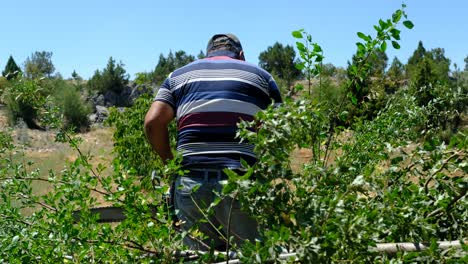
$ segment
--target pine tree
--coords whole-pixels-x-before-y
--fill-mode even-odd
[[[426,56],[427,51],[426,50],[423,45],[422,41],[419,41],[418,46],[411,56],[408,60],[406,74],[407,72],[407,77],[410,78],[414,75],[416,70],[417,70],[418,64],[419,64],[423,61]]]
[[[6,77],[7,80],[11,80],[11,79],[16,77],[20,72],[21,74],[21,69],[19,68],[11,55],[10,56],[4,70],[2,73],[3,76]]]
[[[197,54],[197,59],[202,59],[206,57],[203,51],[201,49],[198,55]]]
[[[396,57],[394,57],[394,58],[388,71],[387,70],[387,75],[391,80],[395,81],[399,81],[403,80],[405,68],[402,62]]]
[[[465,66],[464,71],[468,71],[468,56],[466,56],[464,60],[465,64]]]
[[[152,74],[153,75],[153,79],[155,83],[160,84],[166,79],[168,75],[176,69],[184,66],[194,61],[195,57],[192,55],[187,55],[185,51],[179,50],[175,54],[170,51],[166,59],[163,54],[160,54],[158,63],[155,68]]]

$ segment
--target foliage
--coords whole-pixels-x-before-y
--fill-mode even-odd
[[[332,64],[331,63],[327,63],[327,64],[322,65],[321,75],[327,77],[331,77],[335,76],[336,72],[337,72],[337,68]]]
[[[77,158],[67,163],[61,172],[50,171],[48,177],[41,177],[38,171],[31,168],[32,164],[17,158],[22,153],[13,143],[9,132],[0,130],[0,182],[2,189],[0,200],[0,262],[17,263],[44,262],[72,262],[76,263],[87,262],[149,263],[156,261],[160,263],[170,263],[179,262],[176,253],[178,249],[184,249],[181,238],[183,234],[177,233],[173,225],[165,198],[168,187],[149,184],[144,185],[142,179],[129,169],[127,161],[116,158],[113,163],[114,171],[111,175],[103,175],[107,165],[101,164],[92,164],[92,156],[79,148],[81,140],[63,129],[57,135],[57,141],[68,143],[78,154]],[[95,215],[91,214],[90,209],[97,205],[97,194],[108,204],[120,207],[126,212],[127,219],[118,225],[99,224]],[[33,185],[37,182],[47,182],[53,190],[43,195],[34,194]],[[175,175],[179,169],[175,162],[159,167],[168,175]],[[47,104],[38,105],[39,109],[46,110]],[[77,210],[80,210],[78,221]]]
[[[199,54],[197,55],[197,59],[202,59],[206,57],[206,56],[203,51],[204,50],[200,50]]]
[[[116,93],[120,93],[128,83],[129,77],[124,68],[124,63],[120,62],[116,64],[114,59],[111,56],[108,61],[107,66],[102,71],[96,70],[94,74],[88,82],[88,87],[92,90],[97,91],[100,93],[104,93],[108,91],[111,91]]]
[[[327,104],[308,97],[295,101],[288,99],[279,107],[271,107],[257,114],[257,123],[241,122],[238,136],[254,144],[259,161],[242,176],[227,170],[229,178],[219,197],[238,197],[244,207],[259,221],[262,238],[256,242],[232,247],[245,263],[281,262],[278,255],[287,250],[297,252],[297,259],[289,262],[314,263],[440,263],[464,263],[468,248],[445,250],[438,249],[437,240],[466,240],[468,227],[468,208],[467,153],[468,134],[459,131],[448,146],[434,137],[439,126],[431,126],[431,113],[453,116],[455,112],[446,112],[443,107],[455,109],[466,104],[459,91],[442,86],[436,88],[427,104],[420,104],[415,90],[400,89],[390,96],[373,120],[358,120],[350,131],[336,125],[336,118],[350,118],[345,111],[330,110]],[[78,153],[77,158],[67,163],[61,172],[50,171],[48,178],[41,178],[31,165],[14,156],[19,154],[8,131],[0,131],[0,262],[16,263],[47,262],[173,263],[187,260],[182,240],[186,233],[177,232],[171,221],[171,214],[165,199],[170,176],[183,173],[176,159],[165,165],[155,157],[143,134],[143,117],[151,103],[151,95],[145,95],[123,113],[113,110],[109,121],[115,128],[115,156],[112,175],[103,174],[107,166],[103,164],[94,165],[91,155],[79,149],[80,140],[66,131],[58,133],[57,140],[69,143]],[[357,79],[367,77],[366,58],[376,45],[384,48],[389,27],[393,39],[399,32],[392,22],[380,20],[376,41],[363,34],[362,64],[357,64],[346,87],[356,85]],[[98,205],[97,197],[103,198],[107,205],[122,207],[128,217],[121,224],[97,224],[97,218],[89,209]],[[401,253],[392,256],[372,250],[378,242],[430,242],[430,248],[427,252]],[[38,112],[53,111],[41,95],[41,83],[22,79],[16,91],[29,89],[40,99],[35,106]],[[311,158],[299,169],[291,168],[291,152],[299,148],[311,150]],[[39,181],[50,183],[52,191],[44,195],[34,195],[32,186]],[[212,250],[201,255],[197,260],[201,262],[215,262]],[[303,55],[311,60],[306,72],[314,72],[315,62],[306,48]],[[393,23],[406,16],[401,9],[392,16]],[[157,171],[156,177],[148,177],[152,169]],[[404,21],[406,27],[412,27],[412,22]],[[76,210],[80,210],[80,218],[76,218]],[[161,180],[163,184],[147,184],[151,183]],[[176,135],[172,124],[171,135]],[[34,211],[25,215],[25,210]]]
[[[195,57],[192,55],[187,55],[185,51],[180,50],[173,54],[171,50],[166,58],[163,54],[160,54],[159,60],[153,72],[153,78],[155,83],[159,85],[165,80],[170,73],[176,69],[186,65],[187,64],[194,61]],[[201,56],[201,54],[198,55]]]
[[[38,119],[41,119],[41,106],[45,105],[49,99],[48,94],[43,88],[40,81],[22,78],[18,78],[10,81],[2,97],[2,101],[6,103],[7,107],[9,125],[15,125],[19,120],[23,120],[29,128],[36,129],[41,128],[37,123]]]
[[[272,45],[274,46],[269,46],[266,51],[261,52],[259,56],[259,66],[271,73],[277,77],[277,79],[284,80],[286,86],[286,90],[289,91],[292,89],[292,85],[295,80],[301,75],[301,71],[296,68],[295,65],[296,54],[292,46],[289,45],[283,46],[283,44],[277,42]]]
[[[406,67],[407,69],[407,77],[416,85],[421,85],[417,81],[421,79],[421,68],[426,68],[426,72],[428,67],[432,68],[431,69],[431,76],[424,77],[427,79],[434,78],[430,81],[436,81],[442,83],[447,83],[449,78],[450,65],[450,61],[445,55],[445,51],[441,48],[437,48],[427,51],[424,47],[422,41],[420,41],[417,48],[409,59]]]
[[[419,41],[416,49],[408,60],[407,65],[407,76],[409,77],[413,76],[413,72],[415,68],[422,61],[425,56],[426,52],[427,52],[422,42],[423,41]]]
[[[81,82],[83,80],[81,76],[74,70],[73,71],[71,75],[72,79],[76,81]]]
[[[405,76],[405,65],[396,57],[395,56],[391,64],[391,65],[386,74],[385,85],[385,92],[388,93],[395,93],[397,89],[403,85],[404,84]]]
[[[144,72],[138,72],[140,73],[136,73],[136,78],[135,76],[134,82],[139,85],[146,84],[148,84],[152,82],[152,73]]]
[[[59,78],[53,79],[44,79],[38,80],[22,78],[18,78],[8,82],[2,101],[6,102],[9,125],[16,125],[18,121],[23,120],[29,128],[42,130],[50,126],[49,123],[53,122],[52,127],[60,126],[78,131],[82,131],[87,129],[89,125],[88,116],[90,112],[89,106],[86,105],[80,93],[80,86]]]
[[[464,60],[465,64],[464,71],[468,72],[468,56],[466,56]]]
[[[52,57],[53,53],[45,51],[37,51],[26,59],[24,68],[26,77],[33,79],[44,77],[50,77],[55,70],[55,68],[52,62]]]
[[[120,112],[114,108],[111,109],[109,118],[106,120],[107,124],[112,125],[116,130],[114,134],[114,151],[124,168],[136,175],[143,176],[151,175],[152,170],[162,163],[161,162],[147,141],[143,129],[143,123],[145,115],[149,108],[152,102],[152,96],[149,94],[144,94],[139,98],[137,99],[132,107]]]
[[[397,80],[402,80],[404,77],[405,67],[401,61],[396,57],[394,57],[390,67],[387,72],[387,76],[392,79]]]
[[[0,76],[0,103],[3,103],[3,94],[9,84],[9,82],[6,78],[2,76],[1,78]]]
[[[237,195],[251,214],[257,217],[264,235],[261,243],[247,245],[242,249],[245,262],[256,258],[259,264],[279,255],[284,249],[298,252],[302,263],[332,263],[336,262],[367,263],[390,261],[388,256],[368,250],[378,242],[455,240],[466,237],[467,202],[465,198],[468,182],[463,175],[467,173],[466,158],[466,146],[452,149],[439,142],[431,140],[421,143],[416,140],[420,133],[413,128],[425,124],[427,108],[418,106],[415,97],[401,91],[394,96],[375,119],[357,124],[354,131],[347,132],[331,145],[325,145],[329,124],[321,106],[307,100],[288,101],[279,108],[272,108],[259,114],[258,118],[262,120],[262,127],[255,133],[247,129],[253,125],[244,123],[241,135],[255,144],[259,162],[252,168],[255,179],[238,182]],[[461,252],[443,252],[434,248],[432,252],[416,254],[402,254],[396,257],[402,261],[460,261]],[[291,151],[297,148],[311,148],[312,156],[299,172],[293,171],[290,164]],[[466,135],[460,134],[462,145],[466,143]]]
[[[0,179],[2,186],[0,213],[0,262],[23,263],[39,262],[56,263],[60,262],[87,263],[115,262],[122,263],[149,263],[154,260],[163,263],[174,263],[173,255],[176,250],[181,248],[181,235],[175,232],[167,213],[167,205],[162,203],[155,207],[151,205],[153,201],[161,201],[167,187],[156,188],[150,192],[144,191],[137,177],[128,174],[123,170],[118,161],[114,162],[115,171],[111,178],[101,174],[105,167],[102,163],[95,166],[90,164],[91,156],[79,149],[79,138],[72,137],[66,133],[58,134],[57,140],[69,142],[79,154],[78,158],[67,164],[60,173],[50,172],[48,178],[39,177],[37,171],[31,170],[28,164],[24,164],[10,158],[12,152],[17,150],[3,137],[3,131],[0,135],[0,146],[6,151],[0,155]],[[127,219],[118,225],[100,224],[96,222],[96,215],[92,215],[89,209],[96,205],[95,193],[101,194],[111,205],[122,207],[127,213]],[[34,195],[31,188],[34,182],[48,182],[53,187],[53,191],[41,196]],[[23,210],[34,210],[32,214],[24,216]],[[80,210],[79,220],[77,220],[76,210]]]
[[[311,95],[311,80],[316,76],[320,75],[322,68],[322,62],[324,58],[322,49],[320,45],[316,43],[312,42],[312,36],[302,29],[292,32],[292,36],[298,40],[303,40],[301,41],[296,41],[296,46],[299,52],[300,57],[301,61],[294,66],[300,70],[304,70],[306,78],[308,81],[308,94]]]
[[[20,68],[19,68],[11,55],[10,56],[5,67],[4,71],[2,71],[2,75],[8,80],[10,80],[16,77],[22,72]]]
[[[357,51],[347,70],[348,75],[347,94],[351,103],[346,105],[345,109],[349,112],[349,119],[345,122],[348,126],[360,118],[369,119],[374,118],[385,102],[384,85],[377,83],[377,89],[372,90],[371,74],[379,72],[374,70],[370,61],[381,61],[379,67],[374,68],[377,69],[386,63],[386,55],[384,55],[387,48],[387,42],[391,42],[393,48],[397,49],[401,48],[399,42],[401,32],[397,27],[403,18],[407,17],[404,7],[394,12],[391,19],[384,20],[380,19],[378,25],[373,25],[376,32],[376,38],[358,31],[357,36],[364,42],[357,42]],[[414,26],[410,20],[404,20],[403,25],[410,29]]]
[[[72,130],[76,132],[85,131],[90,127],[88,116],[91,110],[89,105],[86,104],[80,93],[81,87],[77,84],[61,79],[54,79],[48,81],[43,85],[49,87],[56,106],[57,106],[62,117],[62,127],[67,130]]]
[[[433,49],[427,53],[427,57],[434,63],[435,72],[438,77],[438,81],[444,83],[448,82],[451,62],[450,61],[445,55],[445,50],[442,48],[436,48],[434,49]]]

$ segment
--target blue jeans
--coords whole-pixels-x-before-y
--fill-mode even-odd
[[[213,169],[198,169],[192,171],[187,175],[177,177],[175,183],[175,193],[174,204],[178,219],[182,221],[181,227],[183,231],[189,231],[190,229],[198,227],[198,230],[206,236],[206,238],[197,238],[187,235],[184,239],[184,244],[195,250],[209,250],[211,246],[218,250],[224,250],[226,243],[227,229],[230,209],[232,204],[231,218],[229,234],[235,244],[239,245],[245,240],[249,240],[253,242],[258,237],[257,222],[241,210],[239,202],[229,197],[223,199],[208,213],[207,209],[217,196],[216,193],[221,193],[223,180],[227,182],[227,178],[221,170]],[[195,186],[199,186],[197,190]]]

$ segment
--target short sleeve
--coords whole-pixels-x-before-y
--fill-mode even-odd
[[[159,101],[164,102],[170,105],[175,109],[175,100],[171,90],[170,84],[170,80],[168,77],[163,83],[159,89],[157,94],[154,99],[154,101]]]
[[[278,87],[273,77],[270,77],[269,81],[268,82],[269,86],[269,90],[270,96],[273,101],[275,106],[280,105],[282,102],[282,100],[280,92]]]

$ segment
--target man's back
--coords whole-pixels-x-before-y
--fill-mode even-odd
[[[237,129],[237,123],[241,120],[252,121],[253,117],[259,110],[264,109],[273,101],[277,103],[282,101],[277,87],[270,74],[258,67],[240,60],[233,59],[228,51],[217,51],[208,58],[194,62],[173,72],[161,87],[155,100],[162,101],[171,105],[176,113],[178,133],[177,150],[183,154],[183,164],[188,167],[206,166],[222,168],[240,168],[240,158],[252,164],[256,161],[253,146],[245,142],[241,143],[235,137]]]

